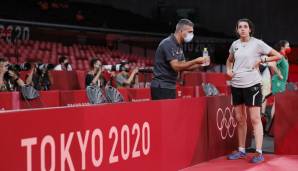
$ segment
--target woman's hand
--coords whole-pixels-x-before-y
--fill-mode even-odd
[[[233,74],[232,70],[227,70],[227,73],[226,73],[229,78],[231,79],[232,78],[234,74]]]

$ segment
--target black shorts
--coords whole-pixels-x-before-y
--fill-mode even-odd
[[[154,100],[170,99],[175,99],[176,97],[176,89],[172,89],[160,88],[151,87],[151,99]]]
[[[261,84],[256,84],[256,85],[246,88],[241,88],[231,87],[232,97],[232,102],[234,106],[244,104],[247,106],[261,106],[262,104],[262,99]]]

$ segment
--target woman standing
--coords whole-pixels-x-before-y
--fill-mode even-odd
[[[289,65],[287,57],[291,52],[291,50],[289,42],[286,40],[280,40],[275,46],[275,47],[283,56],[281,59],[275,62],[271,62],[270,65],[271,65],[274,72],[274,74],[272,77],[272,94],[275,95],[278,93],[284,92],[286,90],[286,86],[288,77],[289,69]],[[271,113],[271,123],[267,125],[269,125],[268,132],[270,131],[272,123],[274,117],[275,109],[275,99],[274,97],[274,102],[272,106]]]
[[[239,38],[238,40],[234,41],[230,48],[229,53],[230,53],[226,63],[227,67],[227,75],[231,77],[232,95],[233,106],[235,107],[236,118],[238,123],[238,143],[239,145],[238,150],[227,156],[229,160],[233,160],[243,158],[246,156],[245,148],[245,144],[247,129],[247,125],[246,121],[247,117],[246,108],[248,109],[254,132],[256,144],[256,155],[252,158],[250,162],[257,163],[264,161],[264,158],[262,154],[263,130],[260,114],[260,107],[262,103],[261,82],[262,78],[259,69],[259,64],[281,59],[281,55],[261,40],[252,37],[254,32],[254,24],[248,19],[239,19],[236,25],[236,32]]]
[[[272,78],[272,93],[275,94],[280,92],[284,92],[286,89],[286,85],[288,77],[289,68],[289,64],[287,58],[288,55],[290,54],[291,50],[289,42],[286,40],[281,40],[276,44],[276,48],[283,56],[281,59],[276,62],[274,66],[277,68],[273,70],[275,71],[275,72]]]

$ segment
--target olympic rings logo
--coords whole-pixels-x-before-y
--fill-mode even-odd
[[[233,115],[234,110],[234,106],[231,111],[229,107],[226,107],[224,111],[223,110],[222,108],[219,108],[217,112],[216,120],[217,124],[217,127],[221,134],[221,137],[224,141],[228,135],[231,139],[234,135],[235,129],[237,125],[237,122]]]

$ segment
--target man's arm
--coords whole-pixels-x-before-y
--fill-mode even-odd
[[[135,76],[138,72],[138,68],[135,68],[130,75],[128,79],[123,82],[127,85],[131,85],[132,82]]]
[[[8,71],[9,74],[15,81],[20,87],[25,86],[25,84],[23,80],[19,78],[19,76],[17,74],[12,71]]]
[[[199,67],[199,65],[205,62],[206,60],[206,58],[204,57],[199,57],[190,61],[179,61],[176,59],[175,59],[171,61],[170,62],[171,67],[176,71],[179,72],[185,70],[189,70],[193,69],[192,70]]]
[[[201,67],[202,64],[196,64],[194,65],[193,65],[190,67],[185,70],[187,71],[192,71],[197,69]]]

